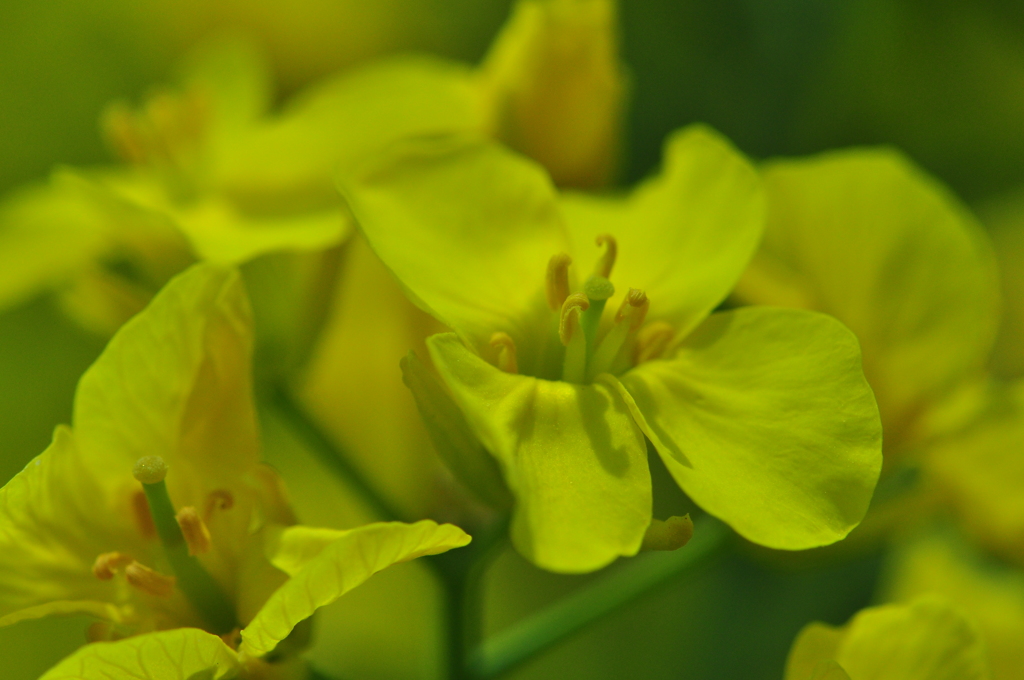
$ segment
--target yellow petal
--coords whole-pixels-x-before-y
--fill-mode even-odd
[[[618,396],[604,385],[578,385],[504,373],[474,355],[452,333],[430,337],[428,343],[434,363],[481,442],[500,462],[506,482],[516,501],[511,530],[512,539],[519,552],[539,566],[558,572],[581,572],[599,569],[622,555],[635,555],[651,520],[651,485],[643,436]]]
[[[550,257],[567,249],[567,240],[558,211],[553,186],[539,167],[493,144],[446,137],[404,145],[357,179],[342,179],[342,189],[367,240],[419,306],[456,331],[475,348],[483,350],[494,332],[507,332],[517,344],[520,365],[525,373],[539,361],[540,345],[551,314],[544,300],[544,279]]]
[[[757,173],[723,136],[703,126],[693,126],[674,133],[666,143],[662,173],[646,181],[625,198],[606,198],[567,193],[560,203],[574,243],[573,255],[578,266],[590,268],[601,252],[594,239],[605,232],[615,237],[618,243],[618,255],[611,276],[620,298],[632,287],[644,290],[651,302],[649,318],[670,321],[682,337],[704,319],[730,292],[756,249],[763,226],[763,194]],[[608,306],[617,308],[615,299]]]
[[[625,104],[625,70],[618,60],[617,12],[615,0],[520,0],[482,65],[479,75],[495,136],[545,165],[558,185],[584,187],[602,186],[610,180],[618,157],[622,121]]]
[[[274,593],[242,633],[242,652],[254,656],[267,654],[286,638],[296,624],[312,615],[317,609],[332,602],[388,566],[426,555],[436,554],[468,544],[471,538],[457,527],[449,524],[439,525],[428,519],[412,524],[405,524],[397,522],[372,524],[346,531],[313,530],[303,527],[285,529],[277,542],[277,552],[272,561],[293,573],[291,578]]]
[[[129,678],[140,680],[220,680],[236,676],[241,667],[237,655],[218,637],[194,628],[182,628],[174,630],[141,635],[114,642],[102,642],[86,645],[43,675],[39,680],[109,680],[113,678]]]
[[[950,192],[896,151],[885,149],[855,149],[805,159],[770,162],[763,170],[768,197],[768,223],[762,248],[737,290],[741,299],[758,304],[791,304],[802,297],[811,308],[834,315],[856,334],[863,348],[865,372],[878,397],[889,447],[908,435],[908,426],[923,408],[973,371],[981,368],[991,347],[997,321],[998,290],[994,260],[989,242],[975,220]],[[801,292],[796,296],[779,292],[787,286]]]
[[[876,405],[862,373],[856,339],[839,323],[825,315],[797,310],[752,307],[713,315],[683,342],[675,359],[645,362],[622,377],[622,384],[635,402],[636,417],[681,488],[708,512],[722,519],[747,539],[769,547],[796,550],[825,545],[843,538],[864,517],[881,467],[881,429]]]
[[[98,555],[117,549],[143,556],[146,552],[143,541],[131,521],[128,503],[118,504],[105,495],[100,480],[105,471],[88,465],[77,449],[70,430],[62,426],[55,431],[52,444],[0,490],[0,625],[8,625],[21,620],[54,614],[83,612],[114,620],[120,618],[117,605],[121,603],[115,582],[98,580],[92,573],[92,565]]]

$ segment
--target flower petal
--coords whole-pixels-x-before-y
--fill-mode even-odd
[[[358,223],[373,249],[401,282],[418,305],[455,330],[475,349],[482,350],[494,332],[505,331],[517,342],[521,366],[536,361],[538,331],[551,314],[544,301],[544,283],[548,260],[568,246],[551,183],[539,167],[493,144],[447,137],[403,146],[358,179],[342,179],[342,187]]]
[[[588,271],[601,252],[594,242],[597,235],[608,232],[618,241],[618,257],[611,276],[620,297],[631,287],[645,290],[651,303],[649,319],[663,318],[677,327],[680,338],[701,322],[730,292],[756,249],[762,231],[764,217],[763,192],[756,172],[725,138],[705,126],[693,126],[674,133],[665,144],[663,172],[639,185],[627,198],[613,198],[567,194],[560,203],[574,242],[577,271]]]
[[[969,372],[982,367],[992,344],[998,317],[998,286],[993,254],[981,227],[951,193],[897,152],[886,149],[839,151],[808,159],[779,161],[767,164],[764,174],[768,197],[768,222],[762,248],[738,287],[739,298],[758,304],[800,305],[834,315],[856,334],[863,348],[865,373],[876,393],[886,427],[887,445],[894,444],[928,400],[939,397]]]
[[[870,608],[859,613],[849,624],[835,659],[853,678],[876,678],[880,680],[989,680],[990,676],[984,645],[973,624],[942,601],[931,598],[924,598],[909,605],[892,605]]]
[[[228,492],[234,504],[232,511],[215,513],[210,525],[214,548],[203,561],[224,582],[234,556],[242,555],[249,531],[251,503],[255,498],[250,479],[258,463],[258,442],[251,381],[252,321],[247,298],[238,272],[200,263],[169,282],[144,311],[123,326],[79,383],[74,406],[74,434],[84,466],[102,472],[106,495],[113,497],[123,496],[137,486],[130,472],[136,460],[144,456],[160,455],[168,464],[167,486],[176,507],[192,506],[203,511],[217,493]]]
[[[234,676],[241,668],[237,655],[218,637],[195,628],[183,628],[136,636],[113,642],[103,642],[86,645],[43,675],[39,680],[108,680],[112,678],[131,678],[141,680],[219,680]]]
[[[651,484],[645,442],[624,404],[605,385],[577,385],[503,373],[473,354],[452,334],[441,334],[427,340],[433,361],[481,442],[497,458],[516,501],[511,531],[514,544],[522,554],[542,568],[562,572],[583,572],[598,569],[622,555],[635,555],[651,519]]]
[[[332,602],[386,567],[422,556],[436,554],[468,544],[471,538],[457,527],[449,524],[439,525],[429,519],[412,524],[393,522],[372,524],[346,531],[297,527],[285,529],[280,535],[272,561],[293,576],[274,593],[242,633],[242,652],[254,656],[261,656],[270,652],[287,637],[296,624],[309,617],[319,608]]]
[[[754,307],[713,315],[685,341],[674,359],[644,363],[623,376],[622,382],[638,409],[638,420],[678,483],[704,509],[725,521],[748,540],[773,548],[800,550],[841,540],[863,518],[881,467],[881,431],[875,402],[862,373],[856,338],[833,318],[811,312]]]
[[[93,562],[100,554],[117,550],[128,552],[140,547],[141,540],[133,534],[126,507],[117,507],[103,493],[98,479],[104,472],[88,465],[79,454],[70,430],[62,425],[55,432],[52,444],[0,490],[0,625],[8,625],[21,620],[59,613],[85,612],[117,621],[119,600],[115,582],[98,580],[92,573]]]

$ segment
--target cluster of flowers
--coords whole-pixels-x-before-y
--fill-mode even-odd
[[[895,150],[861,149],[754,165],[711,128],[691,125],[668,137],[661,171],[625,193],[606,190],[616,166],[627,88],[617,55],[614,5],[607,0],[522,0],[483,63],[476,68],[425,56],[398,57],[350,70],[275,109],[267,68],[249,46],[232,40],[209,45],[188,61],[178,82],[134,109],[114,104],[103,118],[104,131],[124,162],[110,167],[58,170],[48,182],[20,190],[0,205],[0,305],[11,305],[48,287],[85,326],[113,338],[77,386],[72,427],[58,426],[51,445],[0,491],[0,626],[52,614],[86,613],[97,618],[88,643],[44,678],[299,678],[312,614],[389,565],[466,546],[471,536],[454,524],[382,522],[345,530],[299,526],[277,472],[260,462],[252,357],[258,347],[260,380],[287,384],[405,519],[446,516],[472,533],[508,514],[510,539],[520,554],[544,570],[591,572],[644,550],[683,550],[695,529],[688,517],[653,518],[649,446],[693,503],[753,544],[791,552],[835,544],[872,543],[951,514],[973,541],[1009,563],[1024,561],[1020,450],[1024,435],[1024,388],[987,370],[998,324],[998,274],[987,236],[954,197]],[[863,611],[842,630],[811,624],[793,645],[786,680],[990,678],[1013,677],[1024,638],[984,639],[1005,623],[925,593],[952,591],[926,576],[938,565],[994,600],[1021,580],[995,581],[977,571],[945,534],[927,533],[894,566],[893,604]]]

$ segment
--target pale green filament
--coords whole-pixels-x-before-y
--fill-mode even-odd
[[[609,372],[631,330],[630,322],[626,321],[615,324],[604,337],[588,363],[586,378],[588,382],[592,380],[601,373]]]
[[[183,592],[208,625],[210,632],[217,634],[229,633],[238,626],[233,607],[217,583],[195,558],[189,554],[187,545],[176,518],[175,510],[168,494],[163,478],[148,482],[156,477],[136,474],[146,480],[142,484],[156,529],[171,567]],[[142,466],[140,461],[135,470],[149,470],[149,466]],[[152,463],[153,457],[147,457],[147,464]]]
[[[614,296],[614,286],[608,279],[594,274],[584,283],[583,292],[589,300],[591,306],[581,315],[580,323],[586,338],[586,353],[588,357],[592,356],[601,318],[608,298]]]

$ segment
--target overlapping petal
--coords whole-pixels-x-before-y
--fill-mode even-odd
[[[594,239],[603,232],[613,235],[618,241],[618,257],[611,277],[621,298],[630,287],[644,290],[651,301],[650,319],[663,319],[674,325],[680,338],[700,323],[730,292],[758,246],[764,223],[764,200],[760,180],[754,168],[725,138],[705,126],[694,126],[675,132],[666,143],[662,173],[640,184],[626,197],[603,197],[569,193],[559,202],[573,240],[575,261],[586,271],[600,255]]]
[[[713,315],[684,341],[674,359],[644,363],[622,377],[622,384],[633,401],[636,417],[680,486],[705,510],[722,519],[747,539],[772,548],[803,549],[828,544],[843,538],[865,515],[881,466],[881,431],[875,401],[861,371],[858,344],[851,333],[831,317],[806,311],[753,307]]]
[[[619,556],[637,553],[651,518],[651,485],[644,438],[625,405],[612,390],[603,385],[578,385],[503,373],[468,350],[454,334],[444,334],[431,337],[428,343],[434,363],[482,443],[499,460],[507,483],[517,501],[510,533],[519,552],[538,565],[559,572],[582,572],[600,568]]]
[[[568,242],[558,210],[554,188],[540,167],[493,144],[460,137],[449,137],[406,144],[356,178],[342,178],[341,187],[368,242],[420,306],[453,329],[474,348],[482,352],[493,332],[505,331],[518,343],[521,367],[534,363],[547,336],[538,338],[537,327],[548,323],[550,313],[544,302],[544,279],[548,261],[554,254],[568,250]]]
[[[271,562],[292,576],[269,599],[242,633],[242,652],[254,656],[267,654],[292,631],[296,624],[312,615],[317,609],[332,602],[386,567],[422,556],[436,554],[468,544],[471,538],[456,526],[448,524],[439,525],[428,519],[412,524],[392,523],[376,523],[345,531],[299,527],[284,529],[269,550]]]
[[[978,224],[952,194],[898,153],[887,148],[831,152],[815,158],[772,162],[763,169],[768,197],[768,222],[762,247],[738,289],[741,298],[756,303],[802,306],[832,314],[853,330],[862,344],[866,374],[876,392],[891,443],[927,404],[985,362],[997,324],[998,287],[992,250]]]

